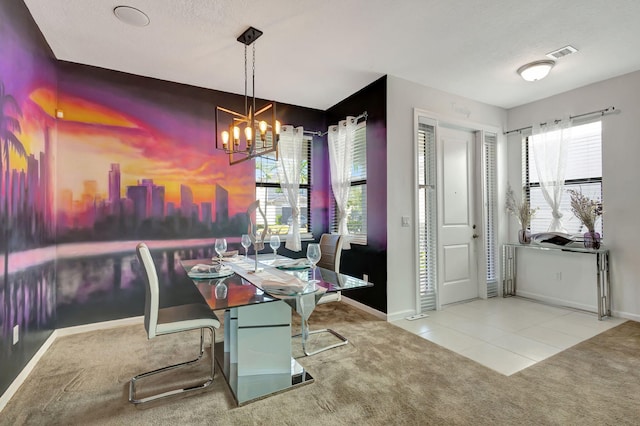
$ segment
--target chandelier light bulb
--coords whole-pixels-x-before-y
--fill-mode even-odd
[[[252,135],[252,130],[251,126],[247,125],[247,127],[245,127],[245,135],[247,142],[247,146],[249,146],[251,145]]]
[[[227,131],[223,131],[221,134],[224,149],[226,149],[228,148],[229,136],[229,132]]]
[[[239,127],[235,126],[233,128],[234,141],[238,142],[240,138],[240,131]]]

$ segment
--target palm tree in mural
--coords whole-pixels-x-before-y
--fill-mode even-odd
[[[26,157],[26,151],[23,144],[16,135],[22,132],[19,120],[15,116],[22,117],[22,113],[18,104],[14,97],[5,92],[4,82],[0,81],[0,141],[2,144],[2,157],[5,166],[3,171],[2,164],[0,160],[0,173],[3,177],[4,181],[4,207],[3,211],[4,215],[3,220],[5,225],[4,234],[5,245],[4,250],[4,273],[5,315],[9,313],[10,290],[8,284],[8,266],[10,231],[11,227],[10,218],[9,200],[10,152],[13,151],[22,157]],[[3,323],[8,324],[7,318],[5,317]]]

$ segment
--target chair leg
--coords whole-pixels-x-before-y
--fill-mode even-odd
[[[136,404],[144,403],[177,394],[202,389],[208,387],[213,381],[215,374],[215,358],[214,354],[215,336],[215,329],[212,327],[208,327],[211,333],[211,375],[203,384],[168,391],[163,393],[151,395],[147,397],[138,399],[136,397],[136,384],[138,380],[160,373],[172,370],[181,367],[193,364],[202,359],[204,352],[204,328],[200,329],[200,351],[198,357],[192,360],[164,367],[137,375],[130,380],[129,387],[129,402]]]
[[[337,332],[331,329],[321,329],[319,330],[307,331],[306,334],[307,336],[313,334],[325,333],[329,333],[338,338],[340,342],[312,351],[308,351],[306,345],[306,337],[302,335],[305,334],[304,331],[302,333],[291,336],[294,337],[302,337],[302,345],[303,351],[306,356],[311,356],[327,350],[339,347],[347,344],[349,340]]]

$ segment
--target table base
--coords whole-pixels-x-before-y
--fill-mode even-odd
[[[314,379],[295,359],[291,359],[291,373],[266,374],[238,376],[237,371],[237,363],[230,363],[230,352],[224,352],[224,342],[215,343],[215,354],[216,362],[230,389],[238,406],[241,406],[275,394],[290,390],[300,386],[312,383]]]

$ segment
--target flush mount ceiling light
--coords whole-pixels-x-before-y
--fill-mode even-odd
[[[128,6],[118,6],[113,9],[114,15],[121,21],[130,25],[141,27],[147,26],[150,22],[149,17],[143,12],[138,9]]]
[[[280,122],[276,120],[276,102],[270,102],[256,109],[255,84],[255,42],[263,33],[257,29],[250,27],[236,39],[244,45],[244,61],[245,65],[244,74],[245,91],[244,96],[245,102],[243,114],[221,106],[217,106],[215,119],[216,129],[216,148],[225,151],[229,157],[229,164],[235,164],[274,152],[277,160],[277,149],[280,130]],[[251,95],[248,94],[248,79],[247,50],[249,45],[252,45],[252,73],[251,77],[252,89]]]
[[[551,69],[555,65],[555,61],[551,60],[538,60],[540,61],[535,61],[522,66],[517,71],[525,81],[533,81],[540,80],[548,75]]]

